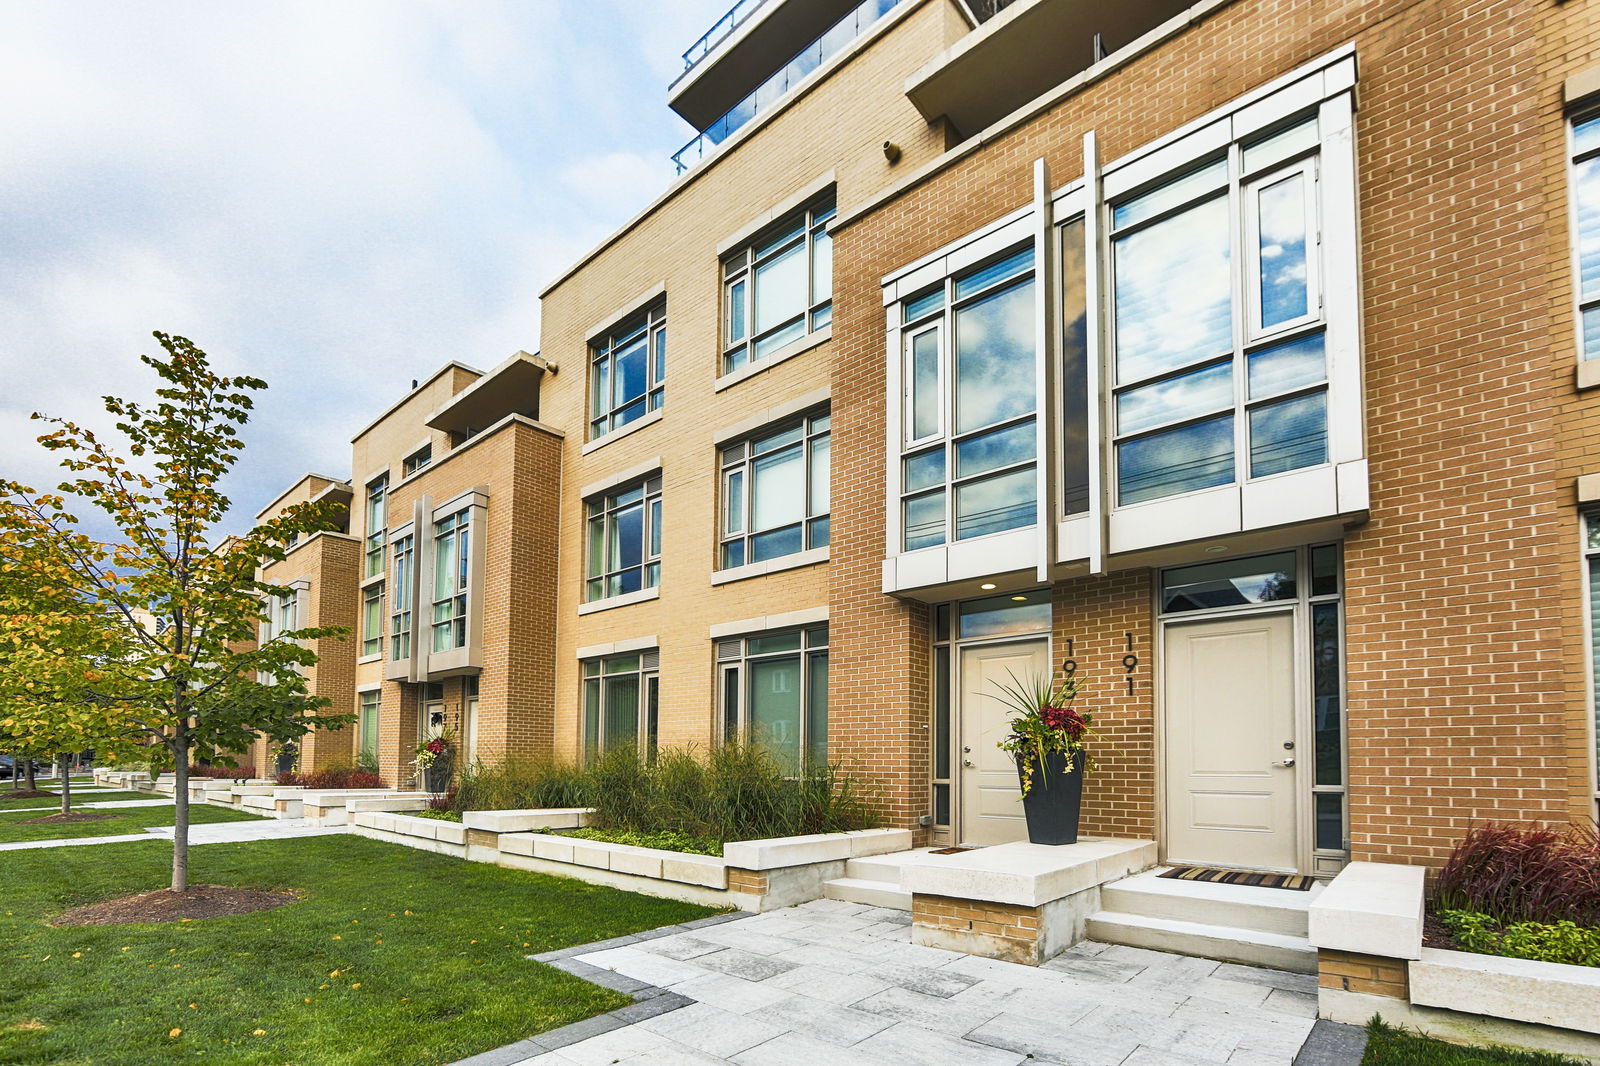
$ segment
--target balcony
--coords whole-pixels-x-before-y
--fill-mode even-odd
[[[798,84],[868,30],[903,0],[865,0],[848,6],[835,0],[808,3],[742,0],[685,54],[686,70],[669,93],[669,106],[702,131],[671,158],[681,174],[743,126],[773,108]],[[811,34],[811,42],[796,54],[779,51],[787,40],[804,39]],[[775,72],[756,82],[775,66],[770,60],[774,54],[790,56]],[[818,19],[838,15],[830,25]]]

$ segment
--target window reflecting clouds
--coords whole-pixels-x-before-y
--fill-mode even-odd
[[[957,310],[955,323],[956,375],[955,432],[963,433],[1032,411],[1036,407],[1034,350],[1033,285],[1031,279]]]
[[[1114,252],[1115,315],[1118,381],[1127,384],[1232,348],[1232,307],[1228,200],[1220,196],[1117,240]]]
[[[1308,301],[1306,187],[1308,183],[1304,174],[1296,174],[1260,188],[1259,194],[1259,292],[1261,327],[1266,328],[1303,317],[1308,313]]]

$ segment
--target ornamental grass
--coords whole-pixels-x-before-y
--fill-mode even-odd
[[[1584,927],[1600,927],[1600,840],[1593,825],[1546,826],[1488,822],[1469,831],[1436,876],[1434,909],[1475,912],[1505,924],[1531,922],[1550,924],[1565,921]]]

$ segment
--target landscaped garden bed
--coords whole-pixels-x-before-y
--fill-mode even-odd
[[[0,812],[0,843],[123,835],[143,832],[148,828],[170,826],[174,823],[174,807],[160,806],[74,811],[74,821],[44,821],[50,812]],[[206,806],[197,806],[190,809],[191,824],[200,824],[259,820],[253,814]]]
[[[14,853],[0,888],[0,932],[8,946],[8,970],[0,1010],[0,1057],[15,1062],[87,1062],[136,1066],[199,1059],[239,1066],[269,1066],[289,1062],[342,1066],[430,1066],[489,1050],[627,1003],[629,998],[535,962],[527,956],[702,917],[707,909],[561,879],[401,850],[348,836],[201,847],[193,855],[197,877],[239,888],[302,894],[301,900],[269,910],[199,921],[127,925],[52,926],[48,923],[75,907],[158,888],[166,882],[171,849],[155,843]]]

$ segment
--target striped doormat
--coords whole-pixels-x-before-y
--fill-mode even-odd
[[[1199,881],[1301,891],[1308,891],[1315,882],[1315,878],[1308,876],[1203,867],[1178,866],[1161,873],[1159,877],[1195,881]]]

